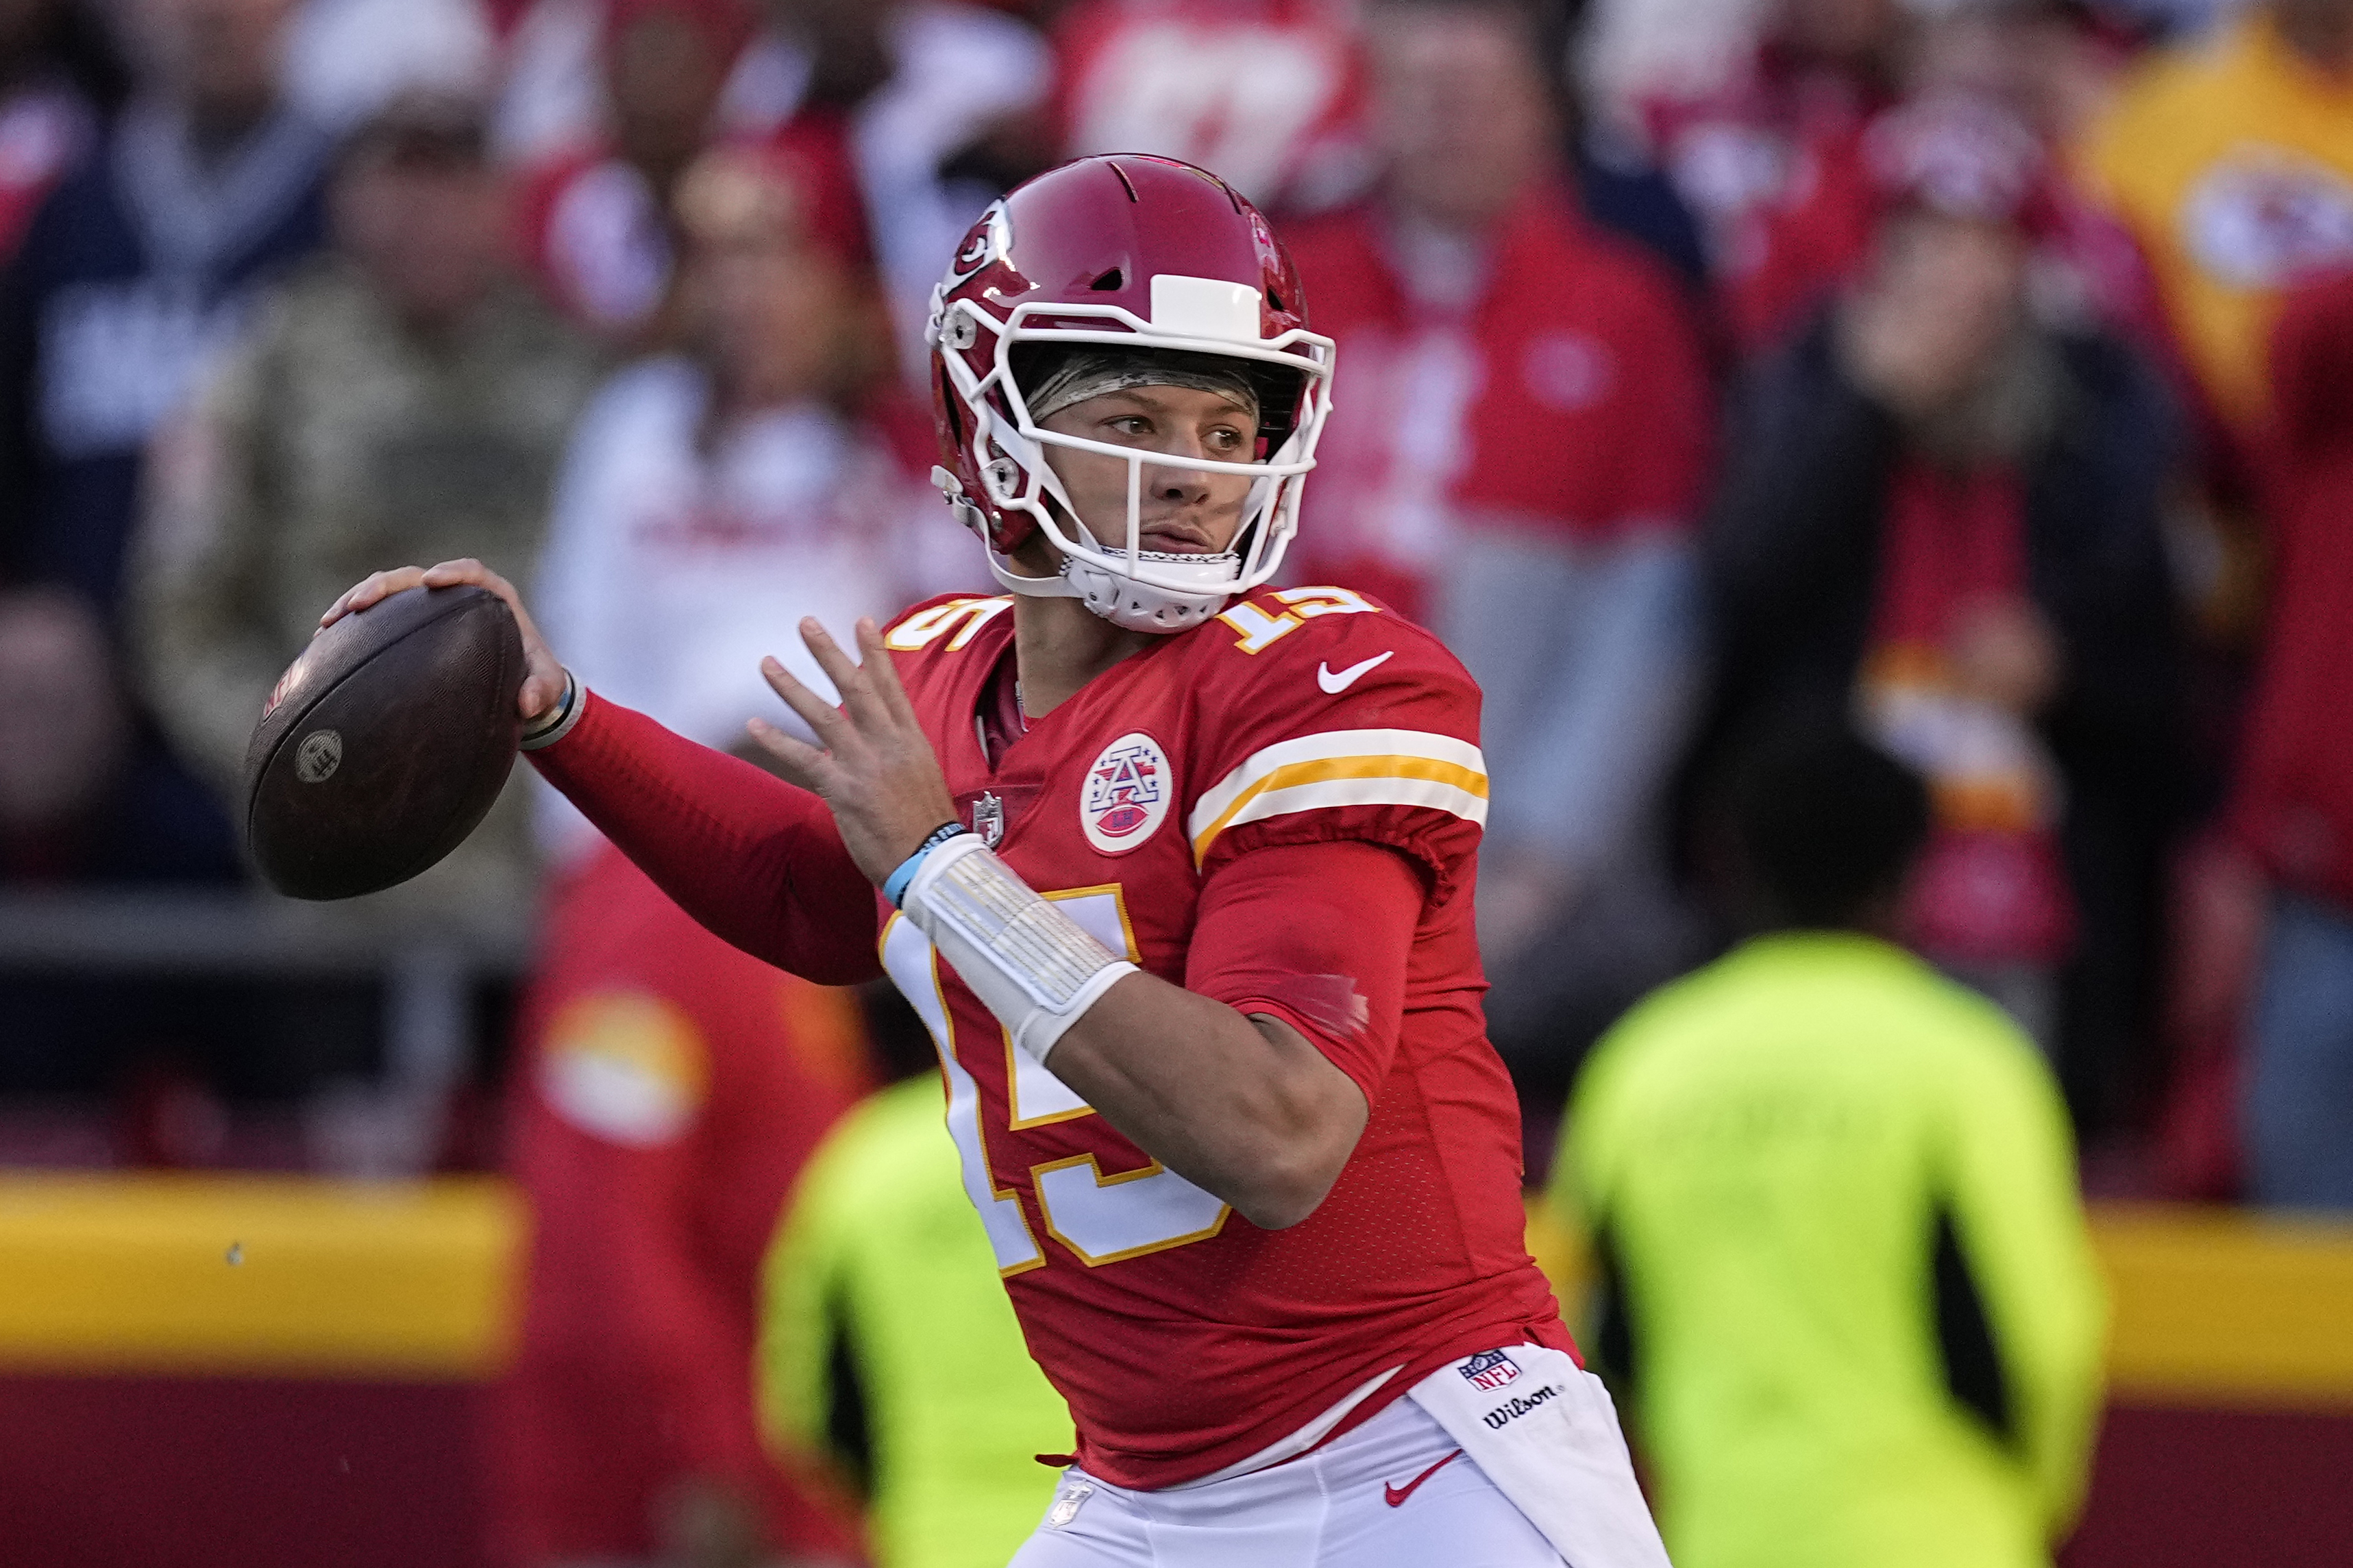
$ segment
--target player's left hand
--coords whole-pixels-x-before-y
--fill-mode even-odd
[[[839,709],[801,682],[773,658],[763,659],[762,671],[770,687],[809,726],[823,746],[812,745],[756,719],[748,725],[750,734],[790,781],[823,797],[834,815],[846,846],[861,870],[879,885],[936,828],[958,816],[936,758],[871,618],[860,618],[854,633],[860,658],[854,661],[814,617],[805,617],[798,626],[804,643],[842,698]]]

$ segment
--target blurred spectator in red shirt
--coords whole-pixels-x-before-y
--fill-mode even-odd
[[[755,19],[747,0],[608,0],[596,35],[608,130],[549,156],[526,176],[522,212],[527,256],[555,300],[577,320],[610,338],[639,347],[659,342],[669,327],[662,311],[673,278],[676,239],[670,218],[678,180],[697,154],[722,134],[775,141],[784,155],[800,162],[811,222],[863,256],[864,222],[839,122],[825,113],[786,120],[787,102],[770,123],[726,113],[725,99],[755,39]]]
[[[2126,51],[2086,8],[2059,0],[1957,0],[1946,6],[1911,10],[1893,0],[1783,0],[1774,26],[1746,68],[1705,94],[1652,97],[1641,116],[1660,156],[1711,232],[1716,289],[1736,349],[1746,354],[1767,351],[1799,329],[1868,258],[1886,162],[1919,142],[1905,122],[1922,111],[1976,121],[1975,134],[1997,139],[2018,134],[2010,121],[2047,144],[2068,145],[2102,108]],[[2031,285],[2042,311],[2157,337],[2153,289],[2128,235],[2051,168],[2044,176]],[[1968,114],[1972,100],[1998,105],[2006,118]]]
[[[617,339],[648,330],[669,289],[672,255],[665,215],[679,174],[710,138],[724,83],[753,33],[753,16],[743,0],[620,0],[607,6],[597,36],[609,126],[601,135],[557,153],[527,175],[522,197],[527,253],[557,301],[585,323]]]
[[[2042,319],[2126,335],[2145,354],[2170,354],[2153,279],[2129,231],[2088,193],[2070,157],[2045,155],[2042,149],[2071,149],[2106,108],[2133,55],[2131,36],[2078,0],[1964,0],[1919,25],[1905,79],[1912,102],[1896,110],[1870,133],[1877,158],[1886,160],[1892,137],[1920,142],[1959,132],[2019,142],[2019,129],[2035,140],[2011,155],[2034,166],[2038,190],[2027,282],[2031,305]],[[1924,139],[1919,121],[1936,117],[1951,123]],[[1885,170],[1873,169],[1874,181],[1885,184]],[[1976,112],[1978,103],[2000,113]]]
[[[1317,329],[1335,337],[1351,393],[1335,405],[1294,557],[1297,578],[1367,590],[1441,633],[1486,692],[1483,740],[1494,794],[1482,873],[1481,934],[1495,984],[1490,1026],[1530,1092],[1562,1092],[1576,1048],[1686,954],[1652,816],[1684,736],[1699,663],[1690,530],[1706,479],[1713,409],[1699,348],[1677,282],[1646,253],[1580,218],[1561,174],[1557,119],[1525,11],[1505,0],[1386,0],[1367,13],[1375,135],[1386,165],[1379,195],[1366,205],[1287,230]]]
[[[2272,331],[2269,507],[2277,563],[2267,645],[2254,701],[2235,816],[2241,835],[2274,884],[2269,933],[2259,975],[2243,1119],[2252,1195],[2266,1203],[2353,1209],[2353,273],[2343,273],[2290,293]]]
[[[1280,216],[1318,213],[1363,197],[1377,174],[1380,153],[1367,125],[1361,7],[1349,0],[1082,0],[1063,15],[1055,35],[1060,70],[1053,107],[1058,144],[1067,155],[1134,150],[1181,157],[1218,171]],[[1706,268],[1702,239],[1691,213],[1635,138],[1573,112],[1572,9],[1538,3],[1525,18],[1530,47],[1558,99],[1570,184],[1585,215],[1655,249],[1695,286]]]
[[[1362,76],[1351,8],[1341,0],[1082,0],[1063,17],[1055,37],[1060,68],[1057,114],[1064,155],[1129,152],[1170,155],[1214,170],[1260,205],[1277,211],[1324,208],[1360,193],[1370,171],[1361,124]]]
[[[1728,703],[1736,733],[1853,710],[1879,741],[1929,779],[1937,825],[1908,894],[1908,935],[1926,955],[1995,996],[2056,1057],[2079,1114],[2096,1127],[2114,1113],[2149,1020],[2156,868],[2173,802],[2174,611],[2158,516],[2180,456],[2174,409],[2151,369],[2116,340],[2041,323],[2028,308],[2031,230],[2043,206],[2030,150],[1962,121],[1962,136],[1880,165],[1883,207],[1864,279],[1807,334],[1760,365],[1746,389],[1709,544]]]
[[[856,94],[840,102],[881,279],[896,332],[902,379],[928,405],[931,350],[924,338],[933,289],[972,223],[994,198],[1057,160],[1044,109],[1055,80],[1052,51],[1036,29],[1004,7],[951,0],[869,0],[841,7],[824,0],[771,0],[771,13],[786,17],[811,11],[832,16],[831,26],[818,30],[811,93]],[[828,46],[846,56],[872,55],[871,84],[849,80],[849,68],[821,68]],[[860,46],[844,37],[851,23],[862,23],[871,38]]]
[[[37,206],[54,184],[85,154],[96,137],[98,115],[115,107],[126,84],[106,32],[79,0],[0,0],[0,264],[13,253]]]
[[[551,909],[543,964],[524,1000],[521,1051],[514,1066],[512,1168],[533,1210],[519,1353],[497,1402],[490,1436],[498,1485],[499,1555],[506,1567],[745,1568],[776,1561],[843,1563],[854,1554],[854,1533],[818,1492],[786,1475],[762,1449],[753,1406],[760,1264],[796,1174],[833,1121],[869,1084],[861,1028],[853,995],[802,982],[738,952],[701,928],[609,846],[564,883]]]
[[[1871,209],[1861,163],[1862,133],[1872,116],[1894,100],[1901,56],[1910,25],[1901,0],[1773,0],[1764,37],[1753,55],[1711,88],[1697,93],[1656,96],[1638,106],[1640,119],[1658,157],[1708,232],[1715,285],[1735,345],[1745,353],[1765,350],[1798,326],[1867,248]]]
[[[772,653],[820,690],[831,688],[789,630],[806,614],[839,626],[967,581],[969,552],[936,492],[903,467],[886,427],[866,414],[853,376],[883,329],[861,305],[849,261],[814,228],[794,168],[761,148],[731,145],[708,152],[680,184],[678,224],[685,242],[679,294],[681,351],[645,358],[614,374],[580,419],[559,477],[542,573],[533,601],[551,637],[561,637],[583,682],[702,742],[722,748],[742,742],[744,721],[756,714],[797,728],[759,675],[759,659]],[[561,854],[596,837],[582,816],[551,789],[542,789],[547,829]]]

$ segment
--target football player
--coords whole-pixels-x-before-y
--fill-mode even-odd
[[[757,955],[826,984],[890,974],[936,1037],[964,1176],[1035,1356],[1073,1409],[1079,1447],[1019,1568],[1399,1564],[1664,1565],[1605,1394],[1578,1366],[1548,1287],[1524,1249],[1516,1105],[1482,1026],[1471,885],[1485,802],[1475,686],[1431,636],[1345,588],[1271,589],[1331,396],[1332,345],[1308,330],[1298,278],[1263,216],[1215,175],[1172,160],[1113,155],[1070,163],[1018,188],[974,226],[938,289],[931,326],[944,493],[983,541],[1003,596],[936,599],[841,645],[812,620],[799,628],[839,702],[766,661],[767,679],[823,744],[754,727],[794,784],[686,742],[579,687],[536,635],[511,587],[471,562],[376,574],[350,592],[327,619],[413,584],[480,584],[512,605],[527,641],[526,743],[543,773],[705,925]]]

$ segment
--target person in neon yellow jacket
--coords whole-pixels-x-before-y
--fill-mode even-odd
[[[1916,778],[1843,730],[1786,736],[1758,753],[1741,782],[1734,815],[1767,932],[1638,1005],[1597,1047],[1577,1086],[1548,1198],[1558,1217],[1588,1237],[1599,1272],[1599,1322],[1588,1344],[1613,1378],[1651,1468],[1659,1521],[1678,1568],[2045,1568],[2081,1501],[2099,1397],[2105,1305],[2076,1190],[2070,1132],[2052,1076],[2029,1042],[1999,1009],[1879,937],[1927,826],[1926,795]]]
[[[1000,1568],[1035,1530],[1060,1476],[1036,1457],[1071,1451],[1074,1431],[1066,1406],[1030,1358],[998,1276],[986,1235],[963,1189],[955,1145],[943,1131],[944,1090],[934,1071],[881,1090],[848,1113],[808,1163],[767,1258],[759,1371],[764,1429],[779,1451],[824,1457],[866,1497],[870,1549],[875,1568]]]

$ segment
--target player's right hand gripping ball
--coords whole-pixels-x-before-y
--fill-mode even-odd
[[[245,821],[253,859],[273,888],[297,898],[329,900],[376,891],[412,878],[441,859],[473,830],[494,803],[517,755],[521,727],[516,697],[526,670],[522,640],[512,615],[496,595],[468,585],[405,591],[342,618],[318,635],[281,678],[253,734],[248,752]]]

